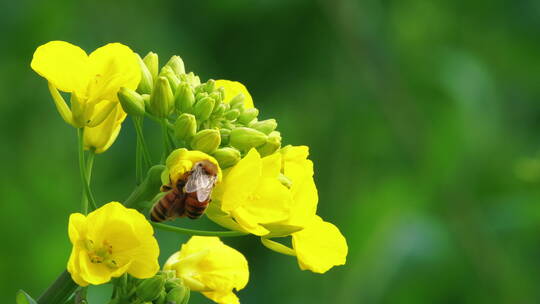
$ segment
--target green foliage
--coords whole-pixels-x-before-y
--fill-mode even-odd
[[[2,94],[0,127],[2,170],[0,175],[2,246],[0,265],[0,302],[10,304],[21,285],[32,295],[39,295],[66,265],[70,248],[66,228],[69,214],[79,209],[80,194],[75,131],[60,119],[43,80],[29,69],[31,54],[38,45],[56,39],[69,41],[90,50],[111,41],[121,41],[142,55],[150,51],[163,54],[162,63],[173,54],[181,55],[188,69],[197,71],[202,79],[219,78],[241,81],[248,87],[258,109],[268,117],[279,117],[279,130],[288,136],[286,144],[309,144],[319,190],[319,214],[340,226],[350,245],[348,263],[322,276],[297,270],[294,260],[265,250],[256,239],[225,240],[245,252],[252,270],[250,284],[239,295],[244,303],[539,303],[540,203],[539,130],[540,105],[539,8],[537,1],[380,1],[246,1],[157,1],[140,4],[132,1],[65,1],[7,2],[0,13],[4,47],[0,49]],[[125,200],[135,183],[134,156],[135,131],[127,120],[117,141],[106,154],[96,157],[93,187],[97,200]],[[161,263],[186,239],[166,232],[161,234]],[[107,285],[90,291],[90,303],[105,303],[110,292]],[[153,152],[161,151],[161,138],[147,139]],[[194,292],[189,303],[210,303]],[[154,78],[160,71],[148,71]]]

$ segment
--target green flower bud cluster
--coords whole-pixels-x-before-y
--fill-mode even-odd
[[[173,56],[160,70],[157,54],[151,52],[139,60],[141,71],[142,79],[136,91],[123,88],[118,95],[123,108],[129,115],[141,116],[146,114],[154,118],[167,121],[171,127],[174,143],[177,147],[184,147],[194,150],[198,150],[213,155],[218,161],[223,169],[234,165],[252,148],[256,148],[262,156],[270,155],[281,147],[281,134],[276,130],[277,124],[275,119],[258,120],[259,110],[251,106],[246,107],[244,94],[240,93],[235,96],[226,96],[227,90],[211,79],[203,83],[196,74],[186,72],[182,59],[178,56]]]
[[[175,277],[174,272],[168,271],[161,271],[151,278],[141,280],[130,277],[129,279],[125,280],[124,287],[118,286],[119,293],[115,298],[111,300],[111,303],[134,303],[157,304],[184,304],[188,303],[190,296],[190,290],[182,284],[181,280]],[[123,290],[127,290],[128,292],[122,293]]]

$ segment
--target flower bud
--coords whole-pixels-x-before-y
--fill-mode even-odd
[[[212,155],[218,162],[220,166],[222,169],[233,166],[234,165],[241,159],[241,155],[239,151],[238,150],[233,148],[225,147],[226,148],[221,148],[216,150]]]
[[[210,79],[206,82],[205,87],[205,91],[209,93],[213,92],[215,87],[215,80],[211,79]]]
[[[172,105],[174,98],[169,82],[166,77],[160,76],[157,81],[154,89],[151,95],[150,100],[150,112],[154,115],[162,118],[167,117],[170,113]]]
[[[165,66],[161,69],[160,76],[166,77],[167,79],[168,80],[173,92],[175,92],[180,82],[180,80],[175,74],[171,67],[167,66]]]
[[[142,96],[137,93],[137,92],[125,87],[121,87],[117,94],[121,105],[123,109],[127,114],[136,117],[145,115],[145,106],[144,101]]]
[[[231,131],[230,129],[221,128],[220,130],[221,142],[223,145],[227,145],[229,142],[230,135]]]
[[[176,56],[172,56],[166,64],[165,66],[167,66],[171,67],[175,74],[176,73],[177,75],[184,74],[185,74],[185,68],[184,63],[180,56],[174,55]]]
[[[158,75],[159,65],[159,61],[158,56],[157,54],[153,52],[149,52],[143,59],[143,60],[153,79],[157,79]]]
[[[210,116],[213,110],[215,102],[212,98],[208,97],[206,97],[200,100],[194,105],[193,112],[199,121],[203,121],[207,120]]]
[[[167,294],[165,303],[170,304],[177,304],[188,303],[185,301],[187,296],[189,300],[189,296],[190,290],[183,286],[179,286],[170,290]]]
[[[209,154],[215,151],[219,146],[221,142],[220,134],[218,130],[214,129],[208,129],[197,132],[191,141],[191,145],[192,149],[201,151]]]
[[[231,108],[239,109],[239,110],[243,109],[244,105],[245,96],[241,93],[240,93],[234,97],[234,99],[233,97],[229,103],[231,106]]]
[[[149,109],[150,107],[150,95],[148,94],[143,94],[141,95],[144,103],[145,109]]]
[[[213,98],[217,103],[219,101],[220,102],[222,101],[222,97],[220,93],[218,91],[214,91],[210,93],[209,96],[209,97]]]
[[[196,133],[197,129],[197,125],[195,116],[187,113],[182,113],[177,119],[174,125],[174,134],[177,139],[182,140],[190,140]]]
[[[174,279],[170,279],[166,280],[165,285],[165,289],[166,291],[170,291],[170,290],[179,286],[182,286],[182,282],[181,279],[177,278],[172,278]]]
[[[187,74],[180,74],[179,76],[182,81],[187,83],[192,87],[196,87],[200,85],[201,84],[200,80],[201,79],[197,76],[192,72],[191,72]]]
[[[152,301],[157,298],[158,298],[162,290],[163,290],[165,281],[161,275],[157,275],[151,278],[145,279],[139,283],[136,289],[136,294],[139,299],[143,301]]]
[[[265,144],[267,139],[267,135],[257,130],[245,127],[239,127],[232,130],[230,134],[230,138],[229,139],[230,145],[242,151],[246,151],[253,147],[257,147]]]
[[[267,120],[252,122],[254,123],[250,123],[249,127],[260,131],[268,135],[269,134],[277,128],[277,123],[275,119],[267,119]]]
[[[238,122],[242,123],[242,124],[246,125],[250,122],[255,118],[257,117],[259,113],[258,109],[254,108],[248,108],[250,109],[245,109],[240,115],[238,118]]]
[[[214,107],[213,111],[212,116],[217,117],[221,117],[225,111],[225,105],[223,104],[217,104]]]
[[[195,101],[195,97],[192,89],[189,84],[185,83],[181,83],[178,87],[175,94],[175,106],[177,111],[181,113],[188,113],[192,112],[192,108]]]
[[[240,111],[237,109],[232,109],[226,112],[225,111],[224,117],[228,120],[232,121],[238,118],[240,114]]]
[[[158,297],[153,303],[158,304],[167,304],[166,300],[167,294],[168,293],[164,290],[163,289],[160,293],[160,295]]]
[[[200,90],[201,87],[205,87],[204,86],[200,86],[195,89],[195,98],[196,100],[200,100],[204,98],[209,96],[207,92],[204,92]]]
[[[258,152],[262,155],[260,156],[265,156],[270,155],[277,151],[281,146],[281,137],[280,132],[276,131],[274,131],[269,134],[265,144],[261,145],[262,146],[257,147]]]
[[[148,68],[141,58],[137,55],[138,60],[141,72],[141,79],[137,88],[137,91],[142,94],[149,94],[152,92],[153,88],[153,84],[154,80]]]

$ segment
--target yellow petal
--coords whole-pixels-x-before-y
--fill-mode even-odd
[[[80,272],[79,274],[82,279],[90,284],[94,285],[98,285],[106,283],[110,281],[111,277],[111,269],[102,263],[92,263],[86,251],[79,251],[79,260]]]
[[[157,261],[159,254],[159,248],[156,240],[153,236],[154,231],[152,227],[141,213],[133,209],[129,209],[117,202],[111,202],[90,213],[86,218],[80,214],[74,214],[70,217],[69,236],[74,241],[73,248],[68,264],[68,270],[71,274],[73,279],[81,286],[92,284],[96,285],[106,283],[113,277],[117,277],[127,272],[138,278],[148,278],[154,276],[160,268]],[[101,258],[103,262],[92,262],[90,257],[95,258]],[[113,261],[115,266],[111,266]]]
[[[122,109],[118,102],[115,107],[106,119],[99,125],[92,128],[86,126],[83,134],[84,144],[84,148],[87,150],[95,150],[95,153],[103,153],[113,144],[120,132],[122,122],[126,119],[126,114]],[[102,111],[102,107],[106,107],[107,103],[102,102],[97,105],[95,111]]]
[[[216,165],[218,169],[217,178],[217,183],[221,182],[222,178],[222,172],[216,159],[213,157],[203,152],[195,150],[188,150],[184,148],[180,148],[175,150],[167,157],[166,162],[166,169],[162,173],[161,178],[164,185],[172,184],[176,184],[179,178],[183,177],[185,173],[191,170],[194,164],[198,162],[203,160],[207,160]]]
[[[227,292],[202,292],[203,295],[217,303],[222,304],[238,304],[240,303],[238,297],[231,291]]]
[[[263,158],[262,159],[262,163],[263,165],[262,170],[262,174],[264,177],[271,178],[278,178],[276,177],[280,174],[282,163],[281,158],[281,154],[279,153],[274,153],[270,155]]]
[[[91,74],[93,77],[90,81],[87,94],[90,102],[98,102],[104,99],[118,102],[117,93],[121,86],[134,90],[137,86],[140,80],[141,74],[137,56],[130,48],[119,43],[111,43],[97,49],[89,55],[89,62],[91,69]]]
[[[31,64],[31,68],[41,76],[45,78],[57,88],[61,91],[68,92],[77,92],[84,94],[90,76],[89,72],[88,59],[86,52],[79,47],[63,41],[51,41],[37,48],[33,56]]]
[[[249,273],[247,261],[241,253],[234,249],[226,245],[216,237],[202,237],[194,236],[187,243],[183,244],[181,250],[170,257],[167,261],[164,267],[165,270],[175,270],[177,277],[181,278],[186,286],[192,290],[201,292],[218,303],[237,303],[238,300],[232,290],[240,290],[245,287],[249,279]]]
[[[223,187],[222,209],[225,211],[230,211],[237,207],[245,200],[245,196],[251,192],[254,191],[258,184],[262,173],[262,162],[259,154],[255,149],[251,149],[246,156],[237,163],[228,173],[227,177],[219,187]],[[218,188],[217,192],[222,192]]]
[[[310,224],[304,230],[294,233],[292,236],[293,247],[297,255],[299,265],[302,270],[310,270],[316,273],[324,273],[334,266],[345,265],[348,248],[346,240],[337,227],[331,223],[323,221],[320,217],[315,216]]]
[[[80,239],[85,237],[86,233],[86,218],[83,214],[79,213],[75,213],[70,215],[69,219],[68,230],[69,238],[72,244],[76,244]]]
[[[223,87],[225,90],[225,97],[223,101],[224,103],[228,103],[235,97],[239,94],[244,94],[244,108],[246,109],[253,108],[254,106],[253,100],[249,92],[245,86],[241,83],[236,81],[224,80],[216,80],[215,85],[217,87]]]

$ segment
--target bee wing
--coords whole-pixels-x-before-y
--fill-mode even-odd
[[[198,190],[197,193],[197,199],[199,202],[203,202],[207,200],[209,197],[212,191],[213,187],[206,187],[208,188],[203,188]]]
[[[203,201],[207,200],[211,193],[215,182],[217,178],[216,176],[212,176],[205,174],[204,169],[198,165],[193,171],[189,177],[186,184],[185,189],[186,192],[189,193],[197,192],[197,198],[199,202],[203,202]]]

